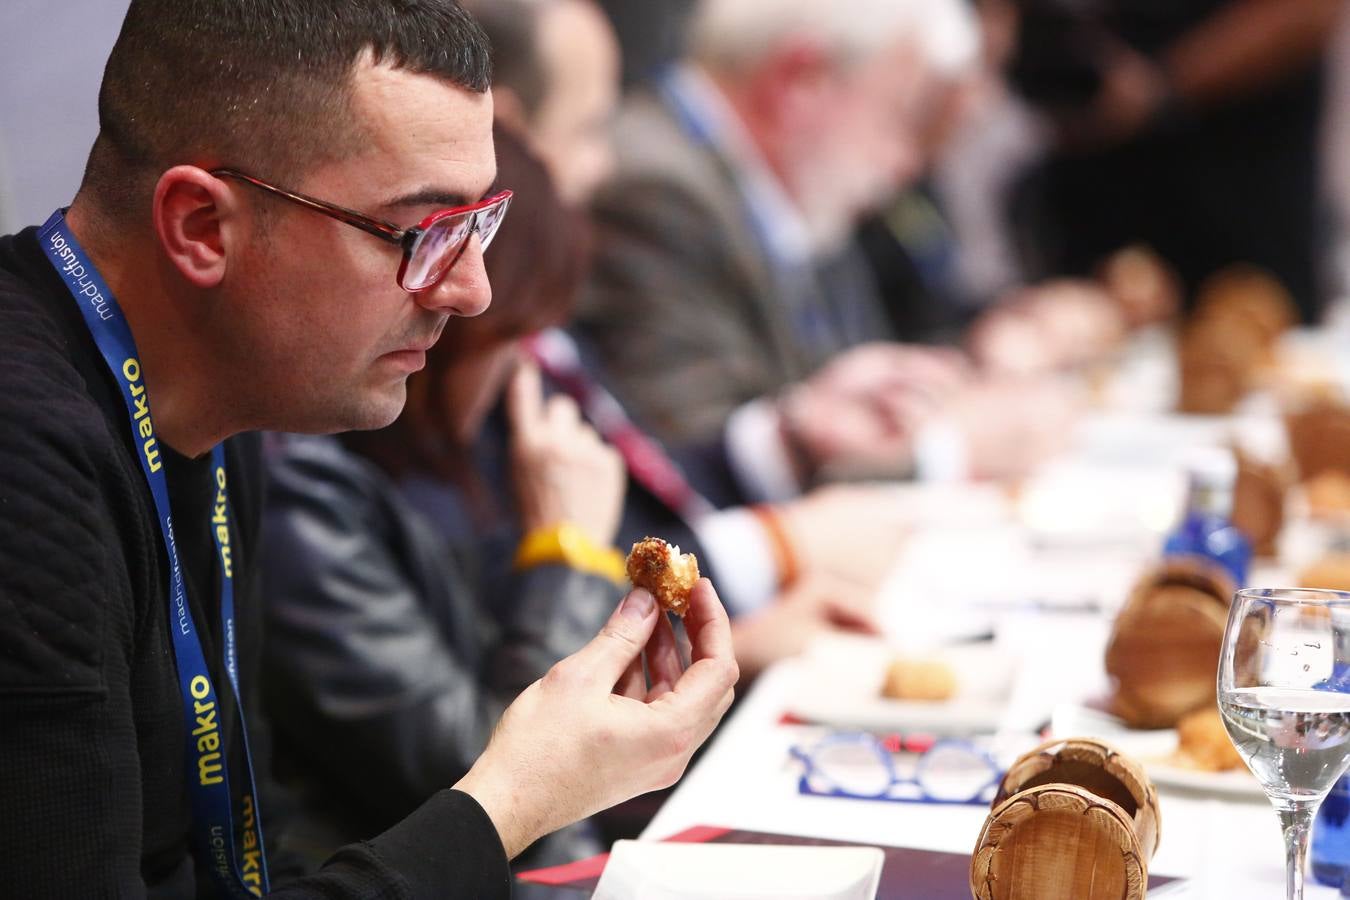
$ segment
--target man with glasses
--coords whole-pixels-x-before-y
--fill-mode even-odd
[[[0,879],[17,897],[240,895],[267,893],[264,736],[250,728],[259,637],[252,583],[260,489],[256,444],[242,434],[257,429],[324,432],[386,425],[403,406],[406,382],[451,315],[475,315],[491,301],[481,257],[511,197],[495,188],[488,53],[478,27],[450,0],[411,4],[374,0],[321,10],[273,0],[134,0],[104,75],[99,133],[78,197],[43,225],[0,240],[0,638],[0,781],[6,806]],[[507,710],[488,749],[463,779],[381,836],[340,850],[319,873],[273,891],[290,896],[508,896],[508,860],[541,835],[623,799],[672,782],[729,704],[736,674],[725,615],[705,581],[687,621],[695,660],[671,691],[647,704],[633,674],[659,614],[645,591],[631,593],[594,641],[531,687]]]

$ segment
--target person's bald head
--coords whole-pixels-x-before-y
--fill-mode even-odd
[[[469,0],[465,4],[487,31],[497,62],[493,85],[499,119],[523,134],[546,165],[562,196],[571,203],[583,203],[610,171],[612,164],[609,124],[618,100],[620,72],[619,50],[611,26],[593,0]]]

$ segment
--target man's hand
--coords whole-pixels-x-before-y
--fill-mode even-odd
[[[853,584],[818,575],[802,578],[772,604],[753,614],[738,618],[733,627],[733,636],[738,664],[743,678],[752,679],[775,661],[801,654],[813,640],[828,633],[845,632],[875,635],[880,633],[880,627],[867,609],[873,596]]]
[[[1018,380],[1012,379],[986,383],[967,391],[950,412],[951,420],[965,439],[972,475],[983,478],[1004,478],[1026,476],[1037,466],[1066,448],[1076,419],[1085,403],[1082,391],[1071,383],[1048,378]]]
[[[843,353],[810,378],[787,392],[779,406],[785,436],[800,458],[801,474],[808,479],[821,471],[879,475],[900,474],[910,466],[913,435],[920,423],[949,400],[969,376],[963,358],[955,352],[880,343],[860,346]]]
[[[681,777],[693,752],[704,742],[731,704],[739,675],[728,619],[710,583],[703,578],[694,589],[685,625],[690,641],[691,665],[684,671],[669,621],[645,590],[632,591],[595,639],[575,654],[559,662],[506,710],[487,749],[456,788],[474,796],[493,821],[510,858],[544,835],[639,794],[669,786]],[[644,650],[650,683],[642,669]]]
[[[1002,376],[1023,376],[1086,364],[1106,357],[1116,349],[1126,336],[1128,324],[1120,304],[1096,282],[1074,279],[1055,279],[1019,291],[982,316],[971,331],[970,348],[973,356],[987,372]]]
[[[511,429],[511,464],[522,528],[526,532],[567,523],[581,527],[598,546],[612,545],[618,529],[626,487],[625,469],[620,454],[602,441],[591,427],[584,422],[573,399],[560,395],[543,400],[540,372],[533,363],[522,363],[509,383],[507,403]]]
[[[1055,123],[1059,145],[1068,150],[1090,150],[1115,145],[1131,139],[1147,129],[1169,100],[1170,89],[1166,75],[1161,67],[1123,42],[1113,41],[1107,54],[1100,87],[1091,104],[1082,112],[1061,118]]]
[[[839,586],[852,585],[850,596],[874,596],[882,581],[894,566],[909,528],[893,488],[872,485],[835,485],[815,489],[804,497],[778,508],[802,571],[805,575],[829,578]]]

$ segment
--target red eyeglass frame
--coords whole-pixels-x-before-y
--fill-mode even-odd
[[[219,168],[210,171],[212,176],[234,178],[365,232],[387,242],[400,246],[403,252],[396,282],[405,290],[404,280],[408,266],[423,234],[432,226],[449,217],[474,214],[503,203],[508,203],[514,195],[512,190],[503,190],[475,203],[441,210],[430,214],[415,226],[405,229],[387,221],[371,217],[350,209],[303,194],[284,189],[237,170],[226,168]],[[438,283],[457,263],[478,227],[476,216],[468,232],[459,245],[453,257],[435,281],[414,290],[426,290]]]

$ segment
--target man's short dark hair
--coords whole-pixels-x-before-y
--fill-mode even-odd
[[[526,114],[532,116],[539,111],[547,94],[548,86],[539,40],[539,26],[545,7],[551,0],[465,0],[465,5],[482,26],[490,41],[494,60],[494,84],[509,89],[519,97]]]
[[[485,93],[492,79],[488,40],[476,23],[454,0],[133,0],[107,64],[99,97],[100,133],[89,161],[84,186],[106,210],[122,214],[145,204],[159,174],[176,164],[229,165],[292,184],[315,163],[340,159],[357,149],[364,137],[349,108],[352,69],[363,53],[407,71],[433,76],[472,92]]]

